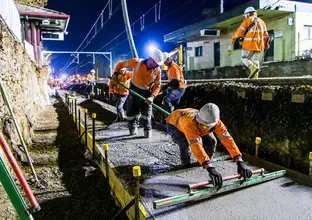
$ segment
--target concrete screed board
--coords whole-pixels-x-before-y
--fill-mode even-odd
[[[139,135],[135,136],[130,136],[125,122],[111,124],[105,131],[97,132],[96,138],[99,143],[108,143],[110,147],[110,160],[116,169],[121,175],[126,186],[131,185],[132,166],[140,165],[142,169],[142,176],[143,180],[141,193],[142,199],[146,209],[153,215],[155,219],[177,219],[181,220],[192,219],[192,220],[213,219],[266,220],[308,220],[312,219],[312,188],[296,184],[291,179],[284,177],[254,186],[196,202],[169,207],[162,209],[154,210],[152,205],[153,201],[172,196],[183,194],[187,192],[187,184],[202,182],[208,179],[208,172],[200,167],[181,170],[174,170],[180,163],[178,146],[172,142],[171,138],[165,135],[163,131],[154,128],[152,140],[143,138],[143,128],[139,128]],[[226,153],[217,152],[213,159],[215,167],[224,176],[232,175],[236,173],[236,164],[230,161]],[[253,170],[260,168],[248,164]],[[193,155],[191,160],[195,161]]]

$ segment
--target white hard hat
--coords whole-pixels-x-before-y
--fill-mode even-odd
[[[150,58],[152,58],[159,66],[163,65],[164,61],[164,57],[162,52],[160,50],[156,49],[154,49],[150,54]]]
[[[253,7],[247,7],[244,12],[244,16],[245,15],[252,12],[256,12],[255,8]]]
[[[94,73],[95,73],[95,70],[93,69],[89,72]]]
[[[195,118],[198,123],[199,121],[199,123],[209,127],[214,127],[220,119],[220,112],[219,108],[216,104],[212,103],[207,103],[198,111]]]
[[[170,56],[170,54],[166,52],[164,52],[163,55],[164,63]]]

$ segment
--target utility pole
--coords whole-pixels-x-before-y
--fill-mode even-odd
[[[123,13],[124,20],[125,24],[125,28],[126,30],[129,43],[130,47],[133,57],[138,58],[138,56],[134,42],[130,25],[128,14],[126,0],[121,0],[121,2]]]
[[[224,0],[220,0],[220,13],[221,15],[224,11]]]

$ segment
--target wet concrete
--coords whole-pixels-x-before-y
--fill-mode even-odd
[[[203,219],[207,218],[216,219],[244,219],[248,220],[253,219],[279,219],[288,220],[298,219],[305,220],[312,219],[312,188],[296,184],[289,178],[282,178],[264,183],[234,192],[228,193],[198,202],[187,203],[155,211],[152,207],[152,202],[162,198],[183,194],[187,192],[187,184],[200,182],[208,179],[208,173],[200,167],[195,167],[183,170],[179,168],[180,163],[178,146],[174,144],[169,136],[166,136],[163,130],[154,127],[153,132],[153,137],[150,139],[143,138],[143,128],[140,127],[138,136],[130,136],[125,122],[111,124],[101,129],[96,129],[96,140],[101,144],[108,143],[110,148],[109,153],[109,158],[114,167],[119,173],[126,187],[132,195],[134,184],[132,174],[132,167],[138,165],[142,166],[141,193],[142,201],[145,207],[151,214],[154,219]],[[227,155],[218,151],[214,158],[216,169],[224,176],[231,175],[236,173],[236,164],[227,159]],[[102,112],[103,116],[103,124],[108,125],[111,120],[111,115],[103,109],[98,111]],[[260,168],[249,165],[254,169]]]

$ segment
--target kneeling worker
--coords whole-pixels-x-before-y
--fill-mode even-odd
[[[190,156],[189,145],[194,155],[203,168],[207,170],[214,186],[222,186],[222,177],[220,173],[216,171],[210,159],[212,156],[218,140],[213,136],[213,132],[215,132],[221,142],[227,149],[231,156],[237,164],[238,168],[237,172],[242,175],[245,180],[252,176],[252,172],[244,162],[242,159],[242,155],[226,127],[220,119],[220,111],[217,105],[210,103],[206,103],[200,110],[189,108],[175,110],[167,117],[167,123],[171,128],[172,133],[171,134],[174,141],[179,145],[180,151],[180,157],[183,165],[187,165],[190,164]]]
[[[130,87],[130,78],[127,78],[123,77],[123,74],[127,74],[129,72],[128,74],[133,74],[130,72],[125,69],[127,68],[123,68],[120,72],[122,73],[114,72],[113,74],[109,84],[109,94],[113,94],[113,99],[116,105],[117,115],[115,122],[122,121],[126,119],[126,116],[123,107],[125,103],[128,96],[129,92],[126,88],[122,87],[119,83],[123,85],[128,88]]]

